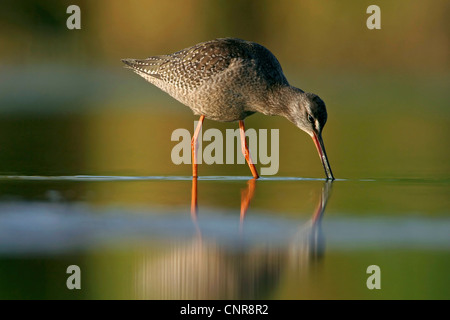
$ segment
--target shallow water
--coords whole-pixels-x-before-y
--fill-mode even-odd
[[[379,181],[341,180],[330,182],[318,179],[286,178],[280,177],[255,180],[244,177],[208,176],[196,180],[183,176],[4,176],[0,176],[0,277],[2,298],[62,298],[217,299],[392,298],[449,298],[450,291],[444,278],[450,266],[450,224],[445,203],[436,206],[433,195],[448,193],[448,181]],[[352,202],[344,201],[356,189],[364,189],[373,195],[365,203],[380,201],[383,207],[375,212],[369,204],[365,210],[356,209]],[[82,270],[82,291],[71,291],[66,288],[66,267],[77,264]],[[374,264],[380,266],[382,290],[368,290],[366,268]],[[407,206],[400,206],[393,192],[409,202]],[[416,209],[405,209],[420,201]]]

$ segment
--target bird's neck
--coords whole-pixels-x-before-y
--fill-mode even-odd
[[[289,85],[279,85],[271,88],[267,95],[262,98],[259,104],[255,106],[255,110],[266,115],[279,116],[285,117],[289,119],[291,112],[290,108],[293,100],[300,94],[305,93],[300,89],[296,88]]]

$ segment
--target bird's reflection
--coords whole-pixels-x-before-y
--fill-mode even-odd
[[[330,195],[333,181],[328,180],[323,184],[321,195],[313,214],[309,221],[305,224],[301,226],[291,242],[290,255],[290,259],[295,265],[299,265],[307,263],[312,264],[320,260],[323,256],[325,248],[325,242],[321,223],[328,200]]]
[[[192,241],[176,242],[165,248],[164,253],[155,259],[154,255],[142,255],[137,264],[138,268],[136,272],[136,298],[151,299],[255,299],[268,298],[278,285],[282,274],[288,270],[304,273],[311,265],[315,265],[324,254],[324,239],[321,228],[321,222],[330,193],[332,182],[328,181],[324,183],[318,203],[311,217],[307,222],[302,224],[286,246],[248,246],[245,242],[245,224],[244,219],[257,188],[255,179],[248,180],[245,188],[241,190],[240,223],[241,243],[233,248],[226,247],[217,241],[203,238],[199,222],[201,218],[198,214],[198,182],[196,178],[192,179],[191,197],[191,218],[197,232]]]
[[[240,221],[241,231],[243,224],[244,218],[255,192],[256,183],[256,179],[254,178],[247,182],[247,188],[242,190],[241,193],[241,200],[240,217]]]

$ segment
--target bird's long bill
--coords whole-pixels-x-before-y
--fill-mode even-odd
[[[320,134],[318,134],[314,133],[313,138],[313,140],[317,149],[318,153],[323,165],[327,178],[328,179],[333,180],[335,179],[332,173],[332,172],[327,156],[322,138]]]

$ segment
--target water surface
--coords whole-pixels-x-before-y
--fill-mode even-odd
[[[264,178],[256,181],[247,177],[218,176],[202,177],[198,180],[182,176],[27,176],[0,176],[0,273],[2,298],[117,298],[160,299],[241,299],[390,298],[448,298],[450,290],[443,278],[450,265],[450,222],[444,205],[431,205],[435,198],[448,192],[448,181],[371,181],[344,180],[329,182],[319,179],[305,179],[293,177]],[[82,271],[82,290],[74,292],[65,287],[67,265],[79,265]],[[382,290],[369,291],[366,286],[366,268],[373,264],[380,266],[382,273]],[[355,196],[353,189],[365,189],[371,193],[363,203],[373,203],[362,210],[345,198]],[[409,203],[401,206],[398,199],[391,193],[400,194]],[[429,194],[417,199],[417,194]],[[381,209],[373,210],[377,202]],[[408,209],[416,203],[415,210]]]

